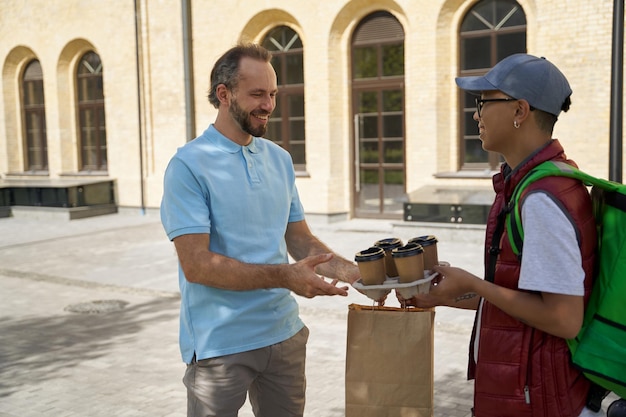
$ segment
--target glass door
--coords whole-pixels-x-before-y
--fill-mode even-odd
[[[405,195],[405,154],[404,103],[404,31],[398,20],[387,11],[377,11],[365,17],[357,26],[353,35],[351,56],[353,119],[354,142],[353,146],[354,160],[353,206],[355,217],[365,217],[402,218]]]
[[[404,132],[403,91],[399,89],[379,89],[358,90],[354,92],[355,113],[354,118],[355,146],[355,214],[359,217],[375,217],[402,218],[405,195]]]

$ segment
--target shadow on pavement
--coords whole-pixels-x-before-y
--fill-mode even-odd
[[[42,317],[19,319],[9,316],[0,317],[0,332],[2,339],[0,346],[0,398],[9,396],[26,384],[31,385],[47,380],[61,377],[67,370],[87,361],[102,360],[101,367],[114,366],[107,363],[105,356],[117,346],[137,339],[138,333],[147,326],[178,318],[179,299],[174,298],[159,298],[139,304],[130,304],[121,310],[97,314],[84,314],[68,313]]]

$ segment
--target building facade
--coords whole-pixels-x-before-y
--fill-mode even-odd
[[[0,88],[0,179],[4,184],[104,180],[114,182],[114,202],[122,208],[159,208],[163,173],[176,149],[203,131],[217,114],[207,99],[209,73],[215,60],[227,49],[241,41],[259,42],[273,51],[279,86],[278,104],[267,135],[291,152],[298,175],[297,183],[306,213],[336,218],[356,217],[403,218],[407,202],[449,201],[489,193],[493,173],[502,160],[482,150],[475,122],[470,119],[475,109],[473,98],[458,91],[453,79],[458,75],[480,75],[510,53],[525,52],[549,58],[567,75],[573,90],[571,111],[560,116],[554,134],[583,169],[596,176],[608,177],[612,14],[612,0],[335,0],[312,2],[285,0],[216,2],[205,0],[63,0],[0,0],[0,61],[3,67]]]

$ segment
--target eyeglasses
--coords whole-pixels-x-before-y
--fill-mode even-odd
[[[484,99],[476,97],[475,100],[478,116],[480,119],[482,110],[484,103],[489,102],[500,102],[515,101],[518,99],[510,98],[502,98]]]

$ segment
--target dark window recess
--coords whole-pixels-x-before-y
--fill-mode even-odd
[[[22,84],[22,108],[25,144],[24,148],[25,152],[24,157],[24,170],[32,172],[48,172],[48,156],[47,143],[46,120],[44,97],[43,78],[43,73],[39,60],[32,60],[26,67],[23,77]]]
[[[78,100],[77,106],[79,127],[80,131],[79,152],[80,157],[79,166],[79,171],[107,171],[107,152],[106,125],[104,105],[103,78],[103,68],[99,56],[94,52],[88,52],[82,58],[79,63],[76,77]]]
[[[526,52],[526,20],[523,8],[514,0],[482,0],[475,4],[465,16],[461,24],[459,37],[460,53],[459,76],[478,76],[484,74],[499,61],[512,54]],[[478,134],[477,122],[472,119],[475,109],[474,96],[459,89],[460,138],[459,170],[497,170],[503,159],[497,154],[483,150]]]
[[[278,92],[276,106],[268,125],[267,137],[290,152],[296,171],[306,171],[305,114],[303,58],[303,46],[299,35],[293,30],[286,26],[280,26],[271,30],[261,44],[273,53],[272,64],[277,74]]]

